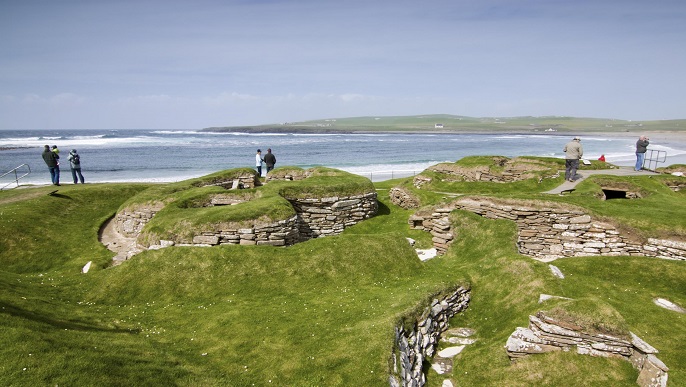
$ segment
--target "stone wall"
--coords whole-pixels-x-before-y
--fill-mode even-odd
[[[540,181],[545,178],[555,178],[559,177],[559,172],[556,165],[531,159],[516,157],[512,159],[502,156],[493,156],[491,165],[483,165],[470,167],[466,167],[453,163],[440,163],[428,168],[428,170],[444,174],[443,181],[489,182],[502,183],[507,183],[514,182],[536,178]]]
[[[124,236],[129,238],[136,237],[140,234],[143,228],[156,213],[164,207],[164,203],[158,202],[138,206],[138,207],[127,208],[116,214],[114,219],[115,225],[115,230]]]
[[[228,229],[224,229],[211,232],[206,232],[199,235],[195,235],[191,241],[184,241],[187,243],[177,243],[173,241],[161,241],[160,245],[207,245],[209,246],[221,244],[262,245],[283,246],[295,244],[301,240],[297,231],[297,216],[294,216],[289,219],[280,221],[266,225],[257,225],[250,228]]]
[[[336,197],[301,199],[288,199],[295,209],[299,219],[299,231],[302,241],[322,236],[339,234],[347,227],[351,226],[371,217],[378,211],[377,192],[371,192],[366,194],[347,197]]]
[[[452,241],[453,233],[452,229],[442,229],[448,222],[448,213],[454,209],[466,210],[491,219],[507,219],[516,222],[518,229],[518,238],[517,245],[520,253],[545,261],[565,257],[602,255],[617,256],[621,255],[654,257],[678,260],[686,260],[686,242],[650,238],[646,241],[639,241],[621,233],[614,225],[595,220],[581,209],[551,203],[538,205],[533,205],[502,203],[490,198],[463,198],[443,208],[437,209],[432,214],[422,215],[415,214],[408,220],[412,228],[430,231],[434,236],[434,243],[439,253],[444,253],[446,246]]]
[[[190,240],[161,240],[159,245],[148,246],[152,249],[176,245],[196,245],[203,246],[223,244],[262,245],[284,246],[293,244],[322,236],[339,234],[347,227],[374,216],[378,210],[377,195],[375,191],[367,194],[347,197],[333,197],[317,199],[289,199],[297,214],[291,218],[264,225],[255,225],[249,228],[221,229],[196,235]],[[147,205],[132,209],[127,209],[117,214],[115,219],[117,231],[128,237],[137,237],[150,219],[162,208],[163,204]]]
[[[614,256],[624,255],[635,256],[645,256],[679,260],[686,260],[686,242],[662,240],[651,238],[644,242],[635,240],[621,233],[614,225],[596,220],[581,210],[549,204],[540,206],[500,204],[490,200],[463,199],[455,202],[455,208],[467,210],[491,219],[507,219],[515,221],[518,227],[518,239],[517,243],[520,253],[544,260],[550,260],[563,257],[605,255]]]
[[[518,327],[511,335],[505,346],[507,352],[510,359],[516,359],[529,355],[557,351],[569,351],[575,349],[577,353],[596,356],[620,358],[631,362],[634,367],[639,370],[638,384],[642,386],[666,386],[668,377],[668,367],[654,355],[659,352],[631,332],[631,340],[625,339],[604,334],[586,332],[572,324],[559,322],[540,312],[535,316],[529,316],[529,328]]]
[[[401,207],[405,209],[418,208],[420,205],[420,200],[413,194],[408,190],[401,187],[394,187],[389,190],[389,197],[392,203]]]
[[[438,254],[445,254],[449,246],[452,242],[454,238],[452,227],[450,222],[449,215],[453,208],[451,207],[447,207],[443,208],[437,208],[431,213],[423,215],[414,214],[409,219],[410,227],[413,229],[423,230],[431,233],[433,245],[436,249]]]
[[[251,172],[253,173],[248,173],[232,178],[224,180],[218,180],[211,183],[202,185],[203,186],[220,186],[226,189],[247,189],[254,188],[262,185],[257,175],[256,171]]]
[[[682,178],[683,179],[677,180],[666,181],[665,183],[672,191],[677,192],[678,192],[686,188],[686,180]]]
[[[420,317],[416,319],[410,328],[406,328],[407,324],[401,324],[395,328],[395,342],[391,360],[392,368],[389,382],[391,387],[410,386],[414,387],[426,385],[426,376],[423,371],[424,360],[434,355],[436,347],[442,333],[448,329],[448,323],[450,318],[468,307],[470,299],[470,291],[460,286],[456,291],[442,298],[433,300],[430,306],[426,307]]]

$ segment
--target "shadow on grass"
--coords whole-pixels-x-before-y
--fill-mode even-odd
[[[9,303],[0,301],[0,312],[5,314],[39,323],[45,324],[60,329],[65,329],[82,331],[101,332],[126,333],[136,334],[139,333],[139,329],[131,329],[109,328],[102,327],[87,323],[65,320],[56,318],[24,309],[10,304]]]
[[[385,215],[390,215],[391,213],[390,208],[380,201],[378,201],[378,208],[376,216]]]
[[[70,196],[62,194],[56,193],[58,191],[55,191],[48,193],[48,196],[55,197],[63,199],[74,200]]]

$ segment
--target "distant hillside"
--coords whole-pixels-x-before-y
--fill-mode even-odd
[[[213,127],[202,129],[203,132],[233,132],[266,133],[282,132],[295,133],[326,133],[381,132],[536,132],[614,132],[681,131],[686,131],[686,119],[647,121],[632,121],[613,119],[554,116],[534,117],[530,116],[518,117],[474,117],[439,114],[434,115],[359,117],[323,119],[318,120],[249,126]]]

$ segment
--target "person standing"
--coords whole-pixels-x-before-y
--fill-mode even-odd
[[[71,171],[74,183],[74,184],[78,184],[77,175],[83,185],[84,183],[84,178],[81,172],[80,155],[78,154],[76,149],[72,149],[69,154],[68,159],[70,163]]]
[[[267,173],[273,169],[276,162],[276,158],[272,152],[271,148],[267,148],[267,153],[264,157],[264,161],[266,165],[267,171]]]
[[[262,175],[262,164],[263,160],[261,156],[261,149],[257,149],[255,161],[256,163],[256,167],[258,174],[259,177],[263,176]]]
[[[51,149],[53,153],[54,153],[57,160],[56,172],[57,176],[57,181],[59,182],[60,173],[60,169],[59,165],[60,165],[59,161],[60,157],[59,155],[60,151],[57,146],[58,145],[53,145]]]
[[[576,136],[573,140],[566,144],[563,151],[564,151],[566,155],[565,170],[565,180],[572,182],[574,181],[579,165],[579,161],[583,155],[583,147],[580,142],[581,141],[580,137]]]
[[[49,145],[45,145],[43,150],[42,157],[49,169],[51,177],[52,184],[55,185],[60,186],[59,181],[59,167],[58,162],[59,156],[55,152],[51,151]]]
[[[635,167],[635,171],[640,171],[643,167],[645,156],[646,151],[649,144],[649,138],[645,136],[640,136],[636,144],[636,157],[637,159]]]

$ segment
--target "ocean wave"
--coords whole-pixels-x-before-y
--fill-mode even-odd
[[[150,132],[151,134],[172,135],[180,135],[201,136],[208,136],[217,135],[223,133],[215,132],[204,132],[189,130],[155,130]]]

